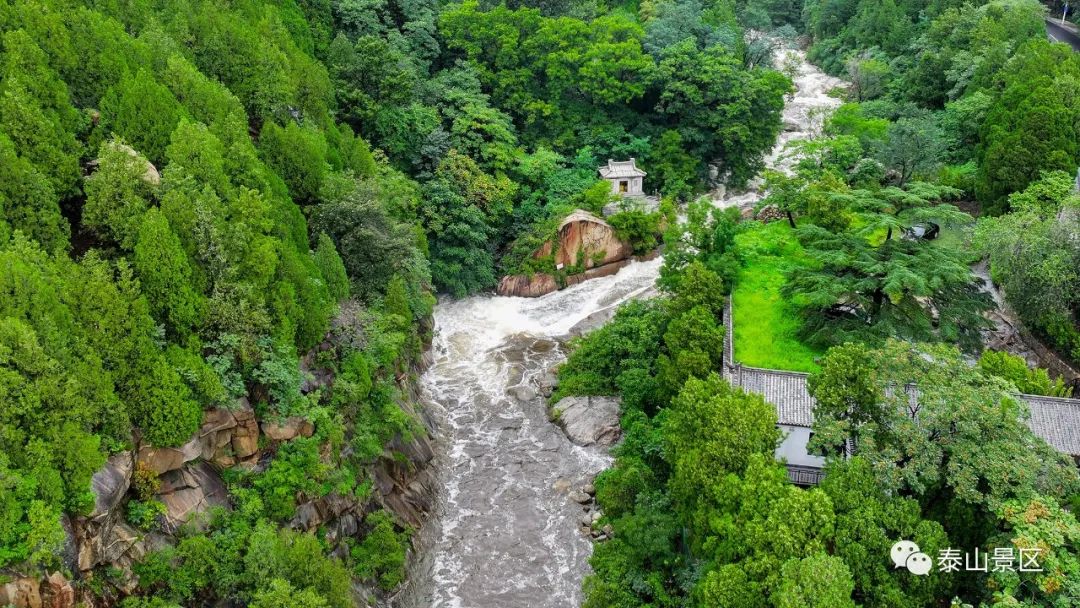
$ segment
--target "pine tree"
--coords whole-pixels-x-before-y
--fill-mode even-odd
[[[981,313],[992,305],[988,295],[979,291],[967,263],[958,251],[937,246],[926,240],[900,236],[914,224],[934,221],[942,225],[958,224],[971,218],[951,205],[938,204],[942,197],[955,194],[951,189],[913,182],[906,190],[890,188],[877,192],[859,190],[837,195],[859,219],[859,228],[836,233],[812,224],[799,229],[798,234],[810,256],[820,263],[794,269],[783,292],[800,308],[804,321],[804,332],[809,342],[826,345],[854,341],[880,342],[892,336],[917,341],[947,339],[973,350],[981,343],[979,332],[987,324]]]
[[[314,261],[329,290],[331,296],[337,301],[343,300],[349,296],[349,283],[344,264],[339,256],[332,240],[324,233],[320,233],[314,255]]]

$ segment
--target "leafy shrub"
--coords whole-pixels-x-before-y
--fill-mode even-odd
[[[252,486],[262,498],[267,516],[272,519],[281,521],[290,519],[295,513],[298,498],[301,494],[306,498],[316,498],[326,493],[329,489],[324,483],[330,473],[331,469],[321,461],[318,442],[312,438],[296,438],[282,445],[267,469],[261,474],[254,476]]]
[[[662,216],[659,212],[647,213],[639,209],[626,209],[607,218],[608,223],[614,227],[619,238],[628,242],[632,245],[635,254],[642,254],[651,251],[657,247]]]
[[[409,530],[398,532],[390,514],[385,511],[377,511],[368,515],[364,520],[369,529],[363,540],[353,547],[350,554],[354,562],[354,570],[358,576],[364,579],[377,581],[381,589],[389,591],[398,586],[405,578],[405,562],[410,534]]]
[[[1047,371],[1040,368],[1029,368],[1026,362],[1022,358],[1003,351],[994,351],[986,350],[981,356],[977,364],[985,373],[1002,378],[1010,382],[1022,393],[1028,394],[1061,397],[1070,397],[1072,388],[1066,387],[1062,378],[1051,380]]]
[[[167,511],[165,505],[161,502],[157,500],[132,500],[127,503],[127,520],[138,528],[149,531],[154,529],[158,526],[160,519]]]
[[[131,485],[140,501],[150,501],[157,493],[161,487],[161,481],[156,472],[143,462],[138,462],[132,476]]]

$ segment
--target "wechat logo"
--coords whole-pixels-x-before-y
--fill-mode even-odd
[[[895,568],[906,567],[912,574],[919,575],[928,575],[932,566],[931,558],[926,554],[921,552],[917,544],[911,541],[901,540],[892,546],[890,554]]]

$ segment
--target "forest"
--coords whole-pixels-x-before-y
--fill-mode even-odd
[[[575,342],[555,395],[619,395],[624,438],[595,491],[615,537],[595,546],[585,606],[877,607],[946,605],[1071,606],[1080,602],[1080,483],[1075,465],[1030,433],[1013,392],[1068,397],[1069,386],[1007,353],[981,352],[991,301],[970,269],[980,258],[1022,322],[1062,359],[1080,363],[1080,204],[1073,183],[1080,157],[1080,56],[1044,35],[1045,7],[1034,0],[651,0],[617,3],[600,0],[0,0],[0,585],[61,571],[87,605],[151,608],[215,605],[261,608],[341,608],[358,605],[358,584],[382,599],[402,585],[415,527],[385,507],[377,469],[410,466],[401,446],[426,437],[413,390],[432,339],[435,301],[490,292],[503,274],[546,271],[531,254],[574,208],[598,213],[615,198],[596,170],[607,159],[638,158],[666,215],[626,211],[609,219],[638,250],[652,249],[666,225],[659,298],[624,305],[611,323]],[[761,303],[792,346],[777,361],[769,331],[737,338],[765,366],[809,372],[816,409],[813,449],[828,457],[826,478],[812,490],[794,487],[772,455],[778,437],[774,407],[722,380],[725,302],[748,302],[768,288],[789,304]],[[796,75],[776,60],[778,49],[801,44],[812,63],[850,83],[814,138],[796,145],[793,172],[764,171],[765,206],[784,217],[770,224],[744,220],[697,198],[718,186],[752,188],[784,126],[780,116]],[[236,443],[213,462],[228,499],[192,525],[176,526],[160,495],[173,483],[143,455],[183,451],[222,412],[253,415],[257,445],[240,457]],[[1040,573],[997,572],[964,578],[904,576],[879,559],[900,535],[930,551],[951,546],[1039,546],[1046,560]],[[82,526],[103,520],[96,473],[127,454],[136,463],[107,519],[137,534],[142,551],[127,562],[71,556]],[[343,498],[358,516],[345,538],[322,525],[300,526],[310,503]],[[876,387],[911,383],[928,387],[917,425]],[[931,222],[948,236],[933,242],[904,236]],[[858,438],[858,455],[842,459],[844,441]],[[284,440],[266,431],[304,426]]]

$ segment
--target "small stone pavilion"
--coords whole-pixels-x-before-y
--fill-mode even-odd
[[[613,193],[628,196],[644,196],[643,189],[643,179],[647,174],[637,168],[634,157],[626,161],[617,162],[609,159],[606,165],[598,168],[601,178],[611,183]]]

